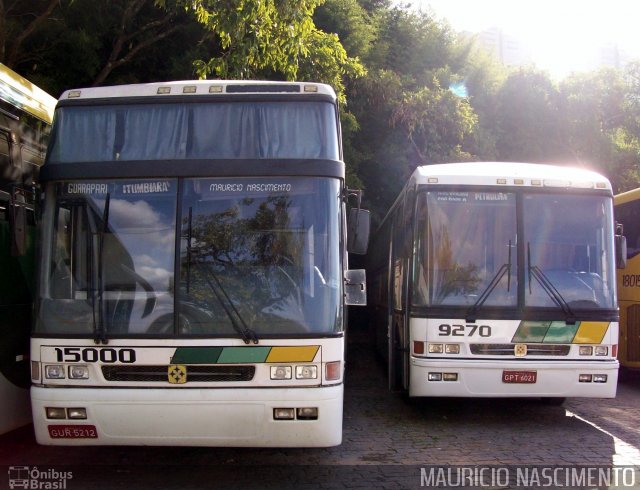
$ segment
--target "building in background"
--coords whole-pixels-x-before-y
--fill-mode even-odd
[[[477,34],[477,41],[480,46],[492,53],[499,61],[505,65],[514,66],[520,66],[533,63],[531,53],[523,43],[515,37],[506,33],[501,28],[493,27]]]

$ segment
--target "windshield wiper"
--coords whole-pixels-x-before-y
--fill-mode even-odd
[[[511,273],[512,263],[511,257],[512,249],[512,243],[509,239],[508,248],[508,262],[502,265],[494,276],[491,281],[474,304],[468,311],[465,317],[465,321],[468,323],[474,323],[476,320],[477,314],[482,306],[500,282],[504,275],[507,274],[507,292],[510,292]]]
[[[566,301],[551,281],[543,272],[539,267],[531,264],[531,260],[530,243],[527,243],[527,257],[528,265],[529,287],[529,294],[532,294],[532,277],[536,279],[543,289],[557,306],[561,308],[565,316],[565,322],[570,325],[576,324],[576,319],[575,315]]]
[[[232,301],[216,274],[211,269],[206,267],[198,261],[193,261],[197,268],[204,274],[206,282],[228,317],[233,327],[240,335],[245,344],[253,343],[258,344],[259,340],[255,331],[249,328]],[[192,249],[191,243],[192,239],[192,209],[190,206],[188,217],[187,246],[186,289],[189,294],[191,277]],[[213,281],[209,278],[212,277]]]
[[[198,269],[204,273],[205,279],[211,290],[222,307],[230,321],[233,327],[240,335],[245,344],[253,343],[258,344],[259,340],[255,331],[249,328],[237,309],[214,271],[200,263],[196,261],[194,263]]]
[[[105,236],[108,231],[109,223],[110,193],[107,191],[102,219],[102,226],[98,238],[98,264],[97,279],[98,285],[97,289],[98,303],[98,313],[99,321],[96,323],[95,314],[95,300],[96,290],[93,291],[93,302],[94,324],[95,337],[93,341],[97,344],[108,344],[106,320],[106,314],[104,310],[104,281],[103,277],[104,273],[104,246]]]

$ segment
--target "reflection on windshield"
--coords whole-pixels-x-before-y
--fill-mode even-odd
[[[66,182],[52,185],[47,189],[43,220],[44,226],[43,268],[38,306],[37,331],[49,333],[80,333],[103,339],[119,335],[212,335],[240,337],[253,342],[262,335],[325,333],[335,332],[341,326],[340,207],[339,181],[332,179],[306,178],[244,179],[212,179]],[[178,186],[183,186],[181,216],[176,216]],[[180,242],[179,261],[176,265],[175,242]],[[180,237],[176,240],[175,229],[180,228]]]
[[[442,306],[465,307],[466,317],[471,318],[481,314],[482,308],[494,306],[517,307],[518,290],[525,301],[518,306],[558,309],[570,321],[580,309],[615,308],[613,255],[611,249],[613,242],[611,199],[605,196],[557,195],[544,193],[526,194],[518,201],[514,193],[460,192],[440,192],[423,192],[419,197],[417,211],[417,254],[414,273],[413,302],[415,306]],[[517,201],[522,203],[522,236],[517,236]],[[517,264],[524,265],[524,270],[518,271]]]
[[[416,275],[417,285],[414,289],[414,304],[421,305],[514,305],[517,297],[515,267],[509,267],[512,248],[516,242],[515,195],[506,193],[462,192],[429,192],[420,195],[418,207],[418,258]]]
[[[121,181],[117,183],[91,182],[57,184],[55,192],[48,192],[44,215],[45,229],[51,248],[43,247],[45,264],[39,316],[36,328],[43,331],[83,333],[94,332],[101,337],[121,333],[143,333],[158,315],[173,315],[174,239],[177,180],[162,181]]]
[[[248,180],[222,181],[218,179],[196,179],[186,182],[185,198],[183,202],[180,290],[184,317],[195,334],[228,334],[238,329],[234,319],[256,334],[290,333],[295,334],[335,330],[339,324],[339,264],[337,235],[332,230],[338,230],[338,189],[332,183],[313,179],[266,179],[257,185]],[[317,204],[328,201],[332,204],[328,222],[324,206]],[[207,311],[208,317],[189,314],[193,309]]]
[[[550,294],[546,289],[555,289],[564,303],[571,309],[582,308],[615,308],[612,284],[614,271],[610,259],[611,235],[611,200],[603,197],[569,196],[529,195],[524,198],[524,239],[527,244],[531,268],[541,271],[549,285],[545,288],[544,281],[530,280],[526,290],[525,305],[551,307],[558,304],[557,294]]]

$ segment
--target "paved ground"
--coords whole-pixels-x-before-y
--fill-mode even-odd
[[[482,478],[498,488],[523,488],[523,482],[514,481],[516,468],[527,465],[609,467],[613,465],[640,465],[640,375],[635,374],[620,382],[617,399],[610,400],[570,399],[561,407],[548,406],[537,400],[431,399],[409,400],[387,392],[384,369],[376,357],[365,333],[355,331],[349,344],[343,445],[327,449],[239,449],[205,448],[113,447],[60,448],[39,446],[34,442],[32,429],[28,427],[0,437],[0,465],[36,467],[47,474],[39,478],[46,483],[63,482],[66,489],[111,488],[172,489],[231,488],[419,488],[426,485],[448,488],[459,480],[428,480],[431,471],[454,465],[496,471],[499,478],[509,471],[509,483],[483,473]],[[0,467],[0,488],[8,487],[8,473]],[[640,488],[640,474],[634,473],[635,488]],[[59,478],[60,474],[69,471],[73,478]]]

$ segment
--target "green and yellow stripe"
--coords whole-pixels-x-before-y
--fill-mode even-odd
[[[568,324],[562,321],[553,321],[549,322],[539,321],[522,321],[519,326],[512,340],[513,343],[543,343],[566,344],[601,344],[609,327],[609,322],[583,321],[572,324]]]
[[[170,360],[170,364],[241,364],[299,362],[313,362],[320,348],[319,344],[306,346],[239,346],[223,347],[178,347]]]

